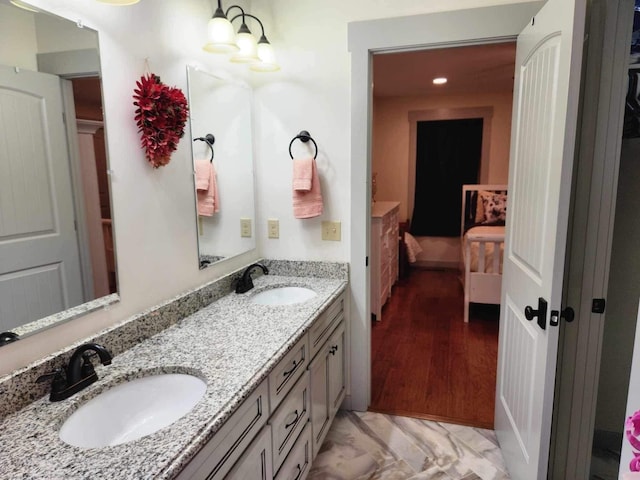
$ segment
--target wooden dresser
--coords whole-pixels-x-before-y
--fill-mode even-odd
[[[371,312],[379,322],[382,318],[382,308],[391,294],[391,290],[398,278],[398,222],[399,202],[387,201],[379,201],[372,205],[370,258],[371,286]]]

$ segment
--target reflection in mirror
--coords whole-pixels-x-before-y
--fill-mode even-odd
[[[204,268],[211,264],[254,249],[256,244],[252,226],[255,218],[252,131],[252,91],[246,84],[216,76],[195,67],[187,67],[191,126],[195,179],[195,191],[198,237],[199,265]]]
[[[0,332],[11,332],[22,337],[116,301],[116,265],[113,244],[113,228],[102,103],[97,31],[80,27],[74,22],[41,12],[31,12],[12,6],[8,0],[0,0]],[[13,339],[11,335],[0,335],[4,340]]]

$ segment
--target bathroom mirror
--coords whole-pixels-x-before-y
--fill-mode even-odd
[[[118,300],[115,252],[113,245],[113,223],[102,102],[98,33],[77,23],[40,11],[29,11],[14,6],[7,0],[0,0],[0,332],[12,332],[20,337],[31,334]],[[16,336],[3,334],[0,343],[10,342]]]
[[[194,194],[198,236],[199,267],[204,268],[216,262],[236,256],[256,248],[254,222],[255,216],[252,133],[252,89],[243,82],[221,77],[192,66],[187,66],[190,113],[190,122],[194,168]]]

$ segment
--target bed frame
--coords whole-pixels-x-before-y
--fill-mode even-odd
[[[464,230],[470,214],[475,218],[475,208],[472,212],[468,211],[468,204],[471,208],[471,198],[474,192],[483,191],[507,192],[507,185],[463,185],[462,194],[461,242],[463,251],[462,261],[464,297],[464,322],[469,323],[469,303],[500,304],[502,278],[499,252],[504,243],[504,233],[492,234],[488,233],[482,234],[471,233],[465,236]],[[471,250],[473,243],[478,245],[478,265],[475,272],[471,270]],[[493,255],[491,266],[491,273],[485,271],[487,254],[490,245],[494,246],[492,251],[499,253]]]

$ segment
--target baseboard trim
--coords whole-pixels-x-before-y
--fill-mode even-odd
[[[494,423],[484,422],[436,415],[432,415],[419,412],[413,412],[399,409],[389,410],[369,408],[369,411],[379,413],[390,415],[402,416],[438,422],[455,424],[460,425],[479,428],[489,429],[494,430]]]

